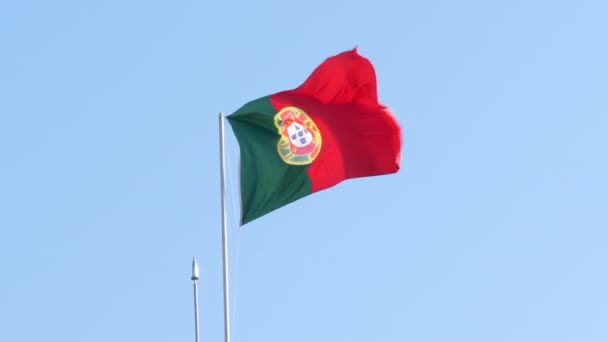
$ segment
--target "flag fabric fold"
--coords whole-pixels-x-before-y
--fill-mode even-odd
[[[370,61],[353,49],[328,58],[318,66],[299,87],[265,96],[249,102],[227,117],[239,144],[241,164],[241,225],[245,224],[281,207],[313,193],[332,187],[347,179],[384,175],[399,172],[401,156],[401,128],[388,107],[381,104],[378,100],[375,70]]]

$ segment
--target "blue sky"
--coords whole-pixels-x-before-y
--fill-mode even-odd
[[[348,181],[293,203],[238,229],[237,197],[238,145],[227,125],[232,327],[233,341],[605,341],[608,337],[608,261],[607,102],[608,82],[607,5],[600,1],[316,1],[98,1],[24,1],[0,3],[0,341],[192,341],[193,337],[190,261],[194,254],[201,264],[201,341],[222,341],[222,287],[217,114],[232,112],[251,99],[299,85],[324,58],[357,46],[376,66],[380,99],[392,109],[401,124],[404,138],[402,168],[399,174]]]

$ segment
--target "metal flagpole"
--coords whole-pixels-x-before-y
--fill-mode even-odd
[[[224,139],[224,113],[219,113],[220,159],[221,197],[221,213],[223,252],[223,282],[224,316],[224,330],[225,342],[230,342],[229,306],[228,258],[228,244],[226,215],[225,194],[225,162]]]
[[[191,280],[193,280],[194,296],[194,304],[195,326],[195,342],[199,342],[199,322],[198,299],[198,290],[199,270],[198,265],[195,258],[193,256],[192,267],[192,273]]]

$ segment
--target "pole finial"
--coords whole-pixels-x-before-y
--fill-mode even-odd
[[[192,264],[192,273],[191,280],[195,281],[198,280],[199,280],[199,268],[195,257],[193,257]]]

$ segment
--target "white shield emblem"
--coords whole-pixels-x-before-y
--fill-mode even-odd
[[[287,128],[288,135],[292,144],[299,148],[304,147],[308,145],[313,141],[313,137],[311,133],[307,129],[302,127],[299,123],[295,122]]]

